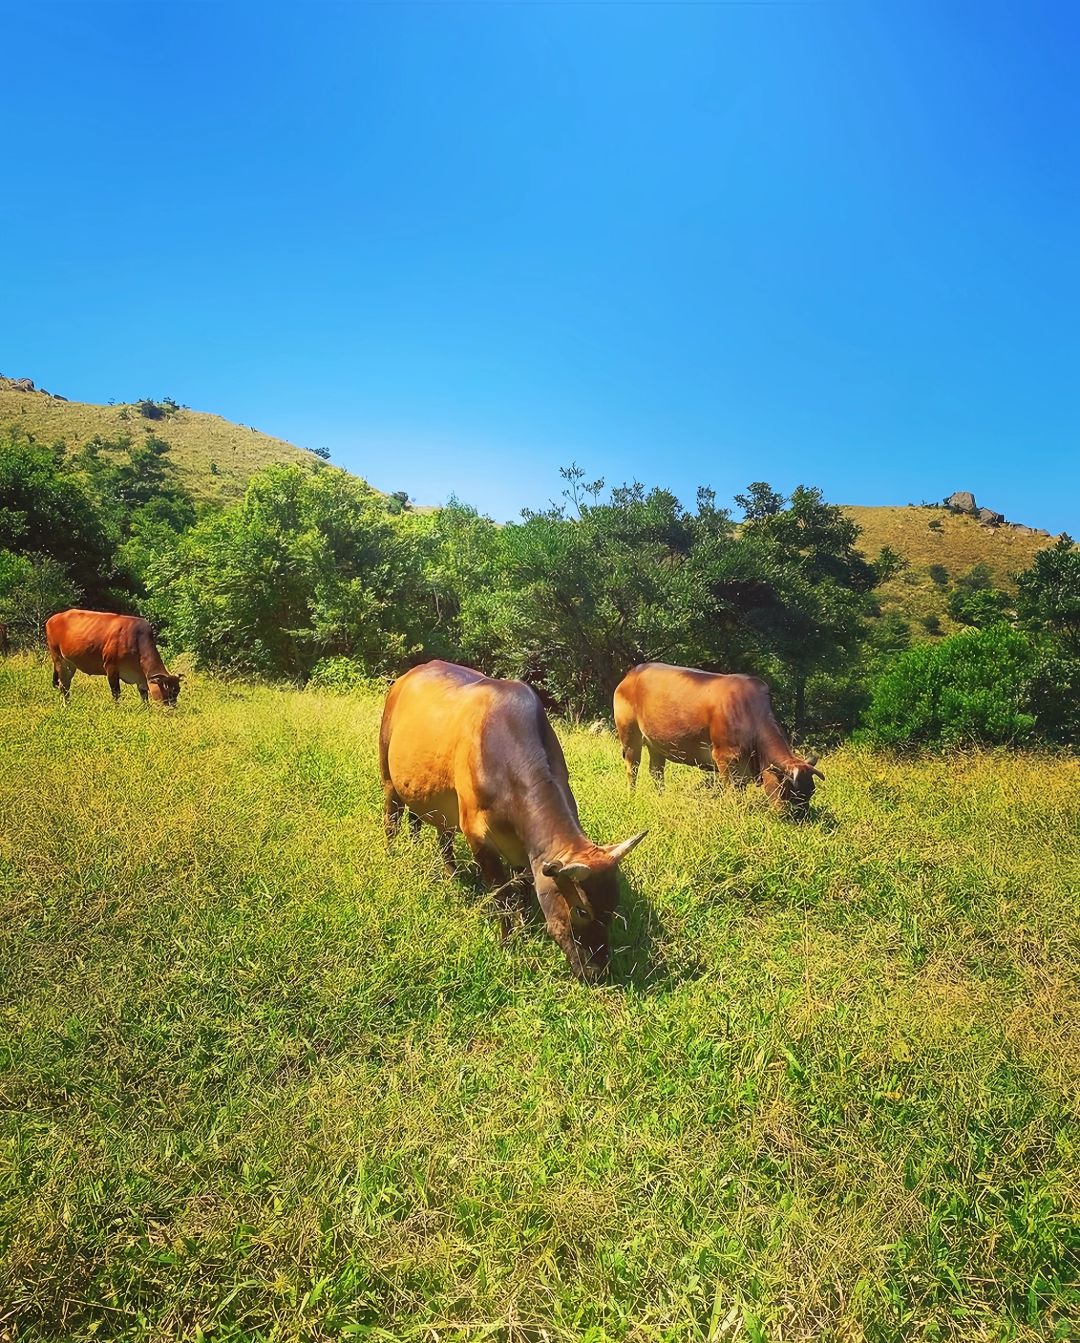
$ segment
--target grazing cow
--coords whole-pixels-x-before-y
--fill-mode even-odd
[[[102,612],[71,609],[52,616],[45,624],[46,638],[54,669],[53,685],[59,687],[66,701],[70,701],[70,684],[76,670],[92,675],[106,675],[114,701],[119,701],[121,681],[136,685],[145,705],[150,697],[170,707],[175,707],[182,677],[168,673],[157,649],[150,623],[139,617]]]
[[[796,756],[773,715],[768,684],[754,676],[717,674],[659,663],[644,663],[629,672],[614,692],[614,715],[631,789],[635,784],[643,740],[649,751],[650,773],[659,788],[662,784],[667,759],[716,771],[740,787],[757,778],[774,804],[805,816],[814,790],[814,777],[824,777],[816,767],[816,756]]]
[[[390,687],[379,736],[387,838],[395,836],[405,813],[414,832],[424,820],[437,827],[444,863],[453,874],[453,831],[461,829],[486,880],[498,893],[504,937],[511,927],[506,892],[520,891],[520,879],[530,871],[547,927],[578,977],[594,982],[606,968],[610,952],[610,926],[618,898],[617,866],[645,834],[611,845],[597,845],[582,832],[563,753],[536,693],[522,682],[488,678],[475,670],[436,660],[409,670]],[[507,865],[515,877],[507,881]]]

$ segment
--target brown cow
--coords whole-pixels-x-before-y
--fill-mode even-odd
[[[404,813],[415,831],[423,820],[435,825],[447,870],[453,874],[453,831],[461,829],[486,880],[502,898],[500,912],[504,937],[510,930],[510,911],[505,897],[529,871],[550,932],[578,977],[592,981],[603,973],[610,955],[610,926],[618,898],[617,864],[642,840],[644,833],[616,845],[598,846],[582,832],[563,753],[535,691],[522,682],[488,678],[473,669],[435,660],[407,672],[390,688],[379,737],[387,838],[395,836]],[[508,865],[516,880],[507,882]]]
[[[182,677],[168,673],[157,649],[150,624],[140,617],[102,612],[71,609],[52,616],[45,624],[46,638],[54,668],[53,685],[59,687],[66,701],[70,701],[70,684],[76,670],[92,675],[106,675],[114,701],[119,701],[121,681],[136,685],[145,705],[149,696],[170,707],[175,707]]]
[[[643,740],[649,751],[650,774],[660,788],[667,759],[716,771],[740,787],[757,778],[774,804],[788,807],[796,814],[805,815],[814,790],[814,777],[824,777],[816,767],[816,756],[796,756],[773,715],[768,684],[754,676],[717,674],[659,663],[644,663],[629,672],[614,692],[614,714],[630,785],[634,788]]]

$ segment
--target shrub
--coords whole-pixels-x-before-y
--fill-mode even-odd
[[[387,678],[371,677],[359,662],[344,656],[333,656],[321,660],[315,664],[307,684],[309,689],[341,694],[368,693],[384,694],[390,682]]]
[[[936,563],[928,567],[928,572],[932,581],[936,586],[944,588],[948,584],[949,578],[949,573],[947,568],[943,564]]]
[[[866,737],[876,744],[889,746],[912,745],[1001,744],[1022,741],[1035,735],[1039,720],[1039,683],[1047,674],[1043,653],[1036,641],[1022,632],[1001,624],[980,631],[955,635],[937,644],[923,644],[900,654],[877,681],[866,717]]]

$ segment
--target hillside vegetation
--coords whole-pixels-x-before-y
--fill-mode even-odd
[[[175,715],[142,711],[132,690],[114,710],[102,681],[78,677],[65,713],[43,666],[26,656],[0,661],[0,1326],[9,1339],[291,1341],[323,1339],[625,1341],[1010,1339],[1025,1343],[1070,1337],[1077,1170],[1079,768],[1059,758],[997,754],[888,762],[847,749],[828,755],[813,823],[786,825],[763,807],[760,792],[714,793],[696,772],[672,768],[669,791],[627,793],[615,739],[561,728],[585,826],[600,841],[651,831],[627,865],[623,928],[609,986],[582,987],[541,928],[525,928],[503,947],[475,890],[441,878],[432,832],[385,850],[376,763],[379,700],[230,685],[191,675]]]
[[[947,585],[931,577],[931,566],[943,566],[949,583],[978,565],[986,565],[998,587],[1014,591],[1014,576],[1031,565],[1037,552],[1054,543],[1055,538],[1043,533],[1028,534],[1008,525],[986,527],[970,516],[939,508],[909,506],[844,506],[844,511],[863,530],[858,546],[871,559],[888,545],[907,561],[907,569],[882,583],[876,594],[884,613],[895,611],[913,622],[913,635],[925,637],[925,619],[937,617],[941,633],[950,633],[959,628],[947,613]]]
[[[310,465],[318,460],[313,454],[290,443],[213,415],[181,407],[165,418],[152,420],[141,416],[137,403],[108,406],[66,401],[40,392],[14,390],[11,379],[0,378],[0,431],[11,428],[48,445],[61,441],[73,453],[97,436],[108,441],[150,432],[167,441],[184,485],[197,500],[224,503],[239,498],[251,476],[269,465],[297,463]]]
[[[0,376],[0,432],[11,427],[48,444],[61,440],[73,452],[97,436],[109,441],[150,431],[169,443],[183,483],[197,500],[225,503],[239,498],[251,476],[268,465],[293,463],[310,464],[317,460],[310,451],[218,416],[183,408],[159,421],[142,418],[136,404],[107,406],[66,401],[40,392],[15,391],[13,380]],[[945,589],[930,578],[930,565],[943,565],[951,580],[980,564],[987,565],[999,586],[1010,588],[1013,576],[1030,565],[1036,553],[1054,539],[1045,535],[1025,535],[1008,526],[991,528],[949,510],[910,506],[847,506],[844,510],[864,531],[858,548],[871,560],[888,545],[908,561],[909,569],[884,584],[878,593],[884,611],[897,611],[913,621],[918,636],[926,616],[937,616],[943,633],[957,628],[947,614]],[[413,482],[416,494],[423,498],[423,481]],[[933,520],[940,522],[940,530],[929,528]]]

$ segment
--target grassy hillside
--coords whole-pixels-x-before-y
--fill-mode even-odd
[[[0,666],[0,1326],[5,1338],[278,1340],[666,1340],[1042,1340],[1069,1336],[1070,1238],[1080,1185],[1076,1136],[1080,770],[1072,763],[1002,755],[891,763],[848,751],[829,757],[816,821],[797,828],[769,815],[757,795],[714,794],[697,774],[673,768],[669,792],[627,794],[614,738],[563,732],[584,822],[601,841],[651,829],[631,860],[613,982],[596,990],[576,984],[543,931],[525,928],[502,947],[476,894],[440,877],[432,835],[384,849],[375,747],[379,702],[219,684],[192,675],[176,715],[141,711],[133,692],[114,710],[102,681],[79,678],[65,713],[42,666],[10,658]]]
[[[269,465],[298,462],[310,465],[318,461],[312,454],[287,442],[210,414],[183,408],[164,420],[143,419],[135,405],[104,406],[66,401],[43,393],[13,390],[10,380],[0,378],[0,430],[12,426],[46,444],[61,441],[74,451],[96,435],[109,440],[151,431],[169,443],[185,484],[197,498],[225,502],[240,496],[251,474]]]
[[[923,618],[937,615],[943,633],[953,632],[957,627],[946,614],[947,587],[935,583],[930,574],[931,565],[944,565],[950,582],[979,564],[988,565],[998,586],[1011,589],[1014,574],[1029,567],[1038,551],[1055,541],[1051,536],[1025,534],[1007,525],[994,528],[983,526],[971,517],[940,508],[909,506],[849,506],[844,509],[862,528],[861,548],[868,557],[874,558],[884,546],[890,546],[907,560],[910,567],[882,587],[878,594],[883,611],[897,610],[912,621],[914,635],[925,634]]]

